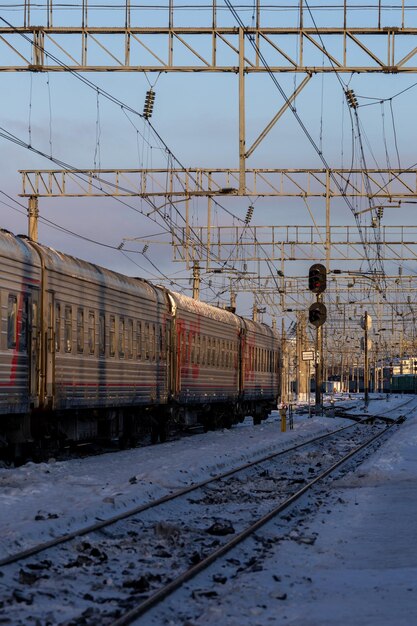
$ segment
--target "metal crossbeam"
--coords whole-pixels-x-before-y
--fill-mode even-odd
[[[104,196],[127,197],[135,196],[148,197],[179,198],[245,195],[245,196],[318,198],[357,197],[397,201],[403,198],[417,197],[417,168],[407,169],[317,169],[255,168],[245,169],[246,187],[239,189],[239,169],[188,168],[184,169],[122,169],[56,170],[20,170],[22,177],[22,196],[55,197],[99,197]]]
[[[163,6],[132,5],[129,0],[116,7],[102,5],[100,15],[94,12],[95,7],[83,1],[63,18],[59,7],[49,1],[43,12],[36,3],[25,2],[24,10],[12,12],[10,20],[3,18],[0,24],[0,71],[42,71],[55,72],[70,71],[217,72],[236,73],[243,58],[245,75],[267,71],[315,74],[325,72],[417,73],[416,20],[416,6],[409,7],[404,0],[396,7],[380,2],[377,13],[368,5],[362,7],[361,27],[355,26],[355,12],[361,7],[345,2],[332,6],[333,27],[328,25],[329,15],[320,11],[320,6],[311,8],[314,19],[313,25],[309,9],[299,0],[290,1],[277,15],[270,11],[281,7],[262,6],[258,0],[255,7],[256,24],[244,27],[244,37],[240,37],[238,25],[227,9],[216,2],[186,6],[195,25],[188,27],[183,11],[170,0],[162,13]],[[389,25],[382,21],[388,10],[390,15]],[[245,13],[241,21],[248,20]]]

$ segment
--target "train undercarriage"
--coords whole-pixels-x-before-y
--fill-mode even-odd
[[[269,400],[229,403],[212,403],[181,405],[172,404],[146,407],[120,407],[116,408],[72,410],[55,412],[47,411],[34,411],[29,414],[15,414],[3,415],[0,419],[0,459],[18,464],[28,460],[41,461],[59,453],[63,450],[75,450],[79,447],[87,444],[124,448],[151,443],[165,442],[171,433],[185,433],[199,428],[205,431],[231,427],[241,422],[248,416],[252,416],[254,425],[258,425],[267,418],[274,406]]]

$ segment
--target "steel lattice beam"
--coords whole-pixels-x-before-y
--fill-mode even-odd
[[[247,196],[316,198],[361,197],[387,201],[417,197],[417,168],[407,169],[320,169],[250,168],[245,171],[246,186],[239,190],[239,169],[228,168],[222,169],[193,168],[181,169],[120,169],[82,170],[21,170],[22,180],[22,196],[55,197],[115,196],[124,197],[132,196],[174,198],[184,199],[196,196],[218,196],[243,195]]]
[[[134,5],[127,0],[108,15],[103,3],[101,20],[87,2],[80,3],[78,12],[68,13],[63,21],[58,6],[48,3],[48,11],[40,12],[36,3],[26,2],[24,11],[12,13],[13,22],[3,19],[0,25],[0,56],[3,60],[0,71],[70,71],[223,72],[236,73],[243,57],[245,74],[269,71],[314,74],[322,72],[346,72],[417,73],[416,8],[407,6],[403,0],[395,13],[390,5],[392,20],[389,25],[382,24],[384,2],[379,3],[379,13],[367,5],[361,16],[364,26],[354,26],[354,13],[360,6],[341,1],[338,12],[333,11],[334,26],[328,26],[328,19],[322,22],[320,8],[314,7],[315,25],[311,23],[309,8],[297,0],[288,3],[286,9],[288,14],[293,10],[291,25],[284,25],[283,13],[271,20],[270,6],[262,6],[259,0],[256,4],[256,25],[245,26],[244,38],[240,37],[237,23],[230,25],[231,15],[215,2],[188,7],[192,12],[194,23],[200,21],[201,25],[183,26],[183,12],[170,1],[163,19],[167,25],[155,26],[162,21],[156,7]],[[153,16],[154,25],[150,24],[150,12]]]

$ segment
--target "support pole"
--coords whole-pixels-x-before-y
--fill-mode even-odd
[[[365,408],[367,408],[369,403],[369,367],[368,344],[368,314],[366,310],[364,316],[364,392]]]
[[[192,294],[193,299],[198,300],[199,300],[200,290],[200,267],[198,263],[198,261],[194,261],[193,268],[193,296]]]
[[[330,270],[331,244],[331,238],[330,215],[330,171],[328,168],[326,171],[326,241],[325,245],[326,253],[326,268],[327,274]]]
[[[245,156],[246,150],[245,127],[245,87],[244,64],[244,45],[245,37],[243,28],[239,27],[239,32],[239,194],[242,195],[245,193],[246,185],[246,180],[245,176],[246,168],[246,160]]]
[[[318,326],[316,330],[316,348],[315,371],[315,409],[316,415],[322,414],[322,391],[323,369],[323,333],[322,326]],[[320,293],[317,297],[317,302],[322,302],[322,296]]]
[[[28,235],[30,239],[36,242],[38,241],[38,219],[39,215],[38,202],[38,196],[30,196],[28,204]]]
[[[287,353],[286,338],[284,318],[282,318],[281,327],[281,391],[281,403],[287,403],[288,399],[288,364]]]

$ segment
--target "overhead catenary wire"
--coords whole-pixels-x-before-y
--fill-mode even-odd
[[[167,158],[175,160],[183,171],[186,171],[186,168],[172,152],[146,116],[140,113],[131,107],[127,105],[111,94],[73,70],[54,55],[43,49],[46,56],[58,64],[63,67],[75,77],[95,91],[97,95],[97,99],[101,95],[121,107],[123,111],[127,111],[140,117],[144,118],[155,136],[164,148],[167,154]],[[214,198],[212,198],[213,203],[219,208],[227,213],[236,220],[243,221],[240,217],[231,212]],[[31,41],[24,33],[17,31],[19,35],[24,37],[31,45],[40,48],[36,43]],[[0,20],[7,24],[10,28],[16,30],[12,24],[0,16]],[[173,208],[178,214],[181,219],[184,219],[175,206],[172,204]],[[191,175],[191,178],[198,187],[199,184]],[[199,242],[204,250],[205,244],[201,240]],[[51,160],[56,163],[55,159],[48,157]],[[222,265],[225,267],[227,262]],[[96,150],[98,145],[97,139]],[[193,232],[192,227],[190,232]],[[74,170],[77,168],[71,168]]]
[[[312,4],[312,7],[316,10],[318,9],[317,5],[314,6],[314,8]],[[321,145],[320,147],[320,152],[321,150]],[[239,219],[238,217],[237,219]]]

